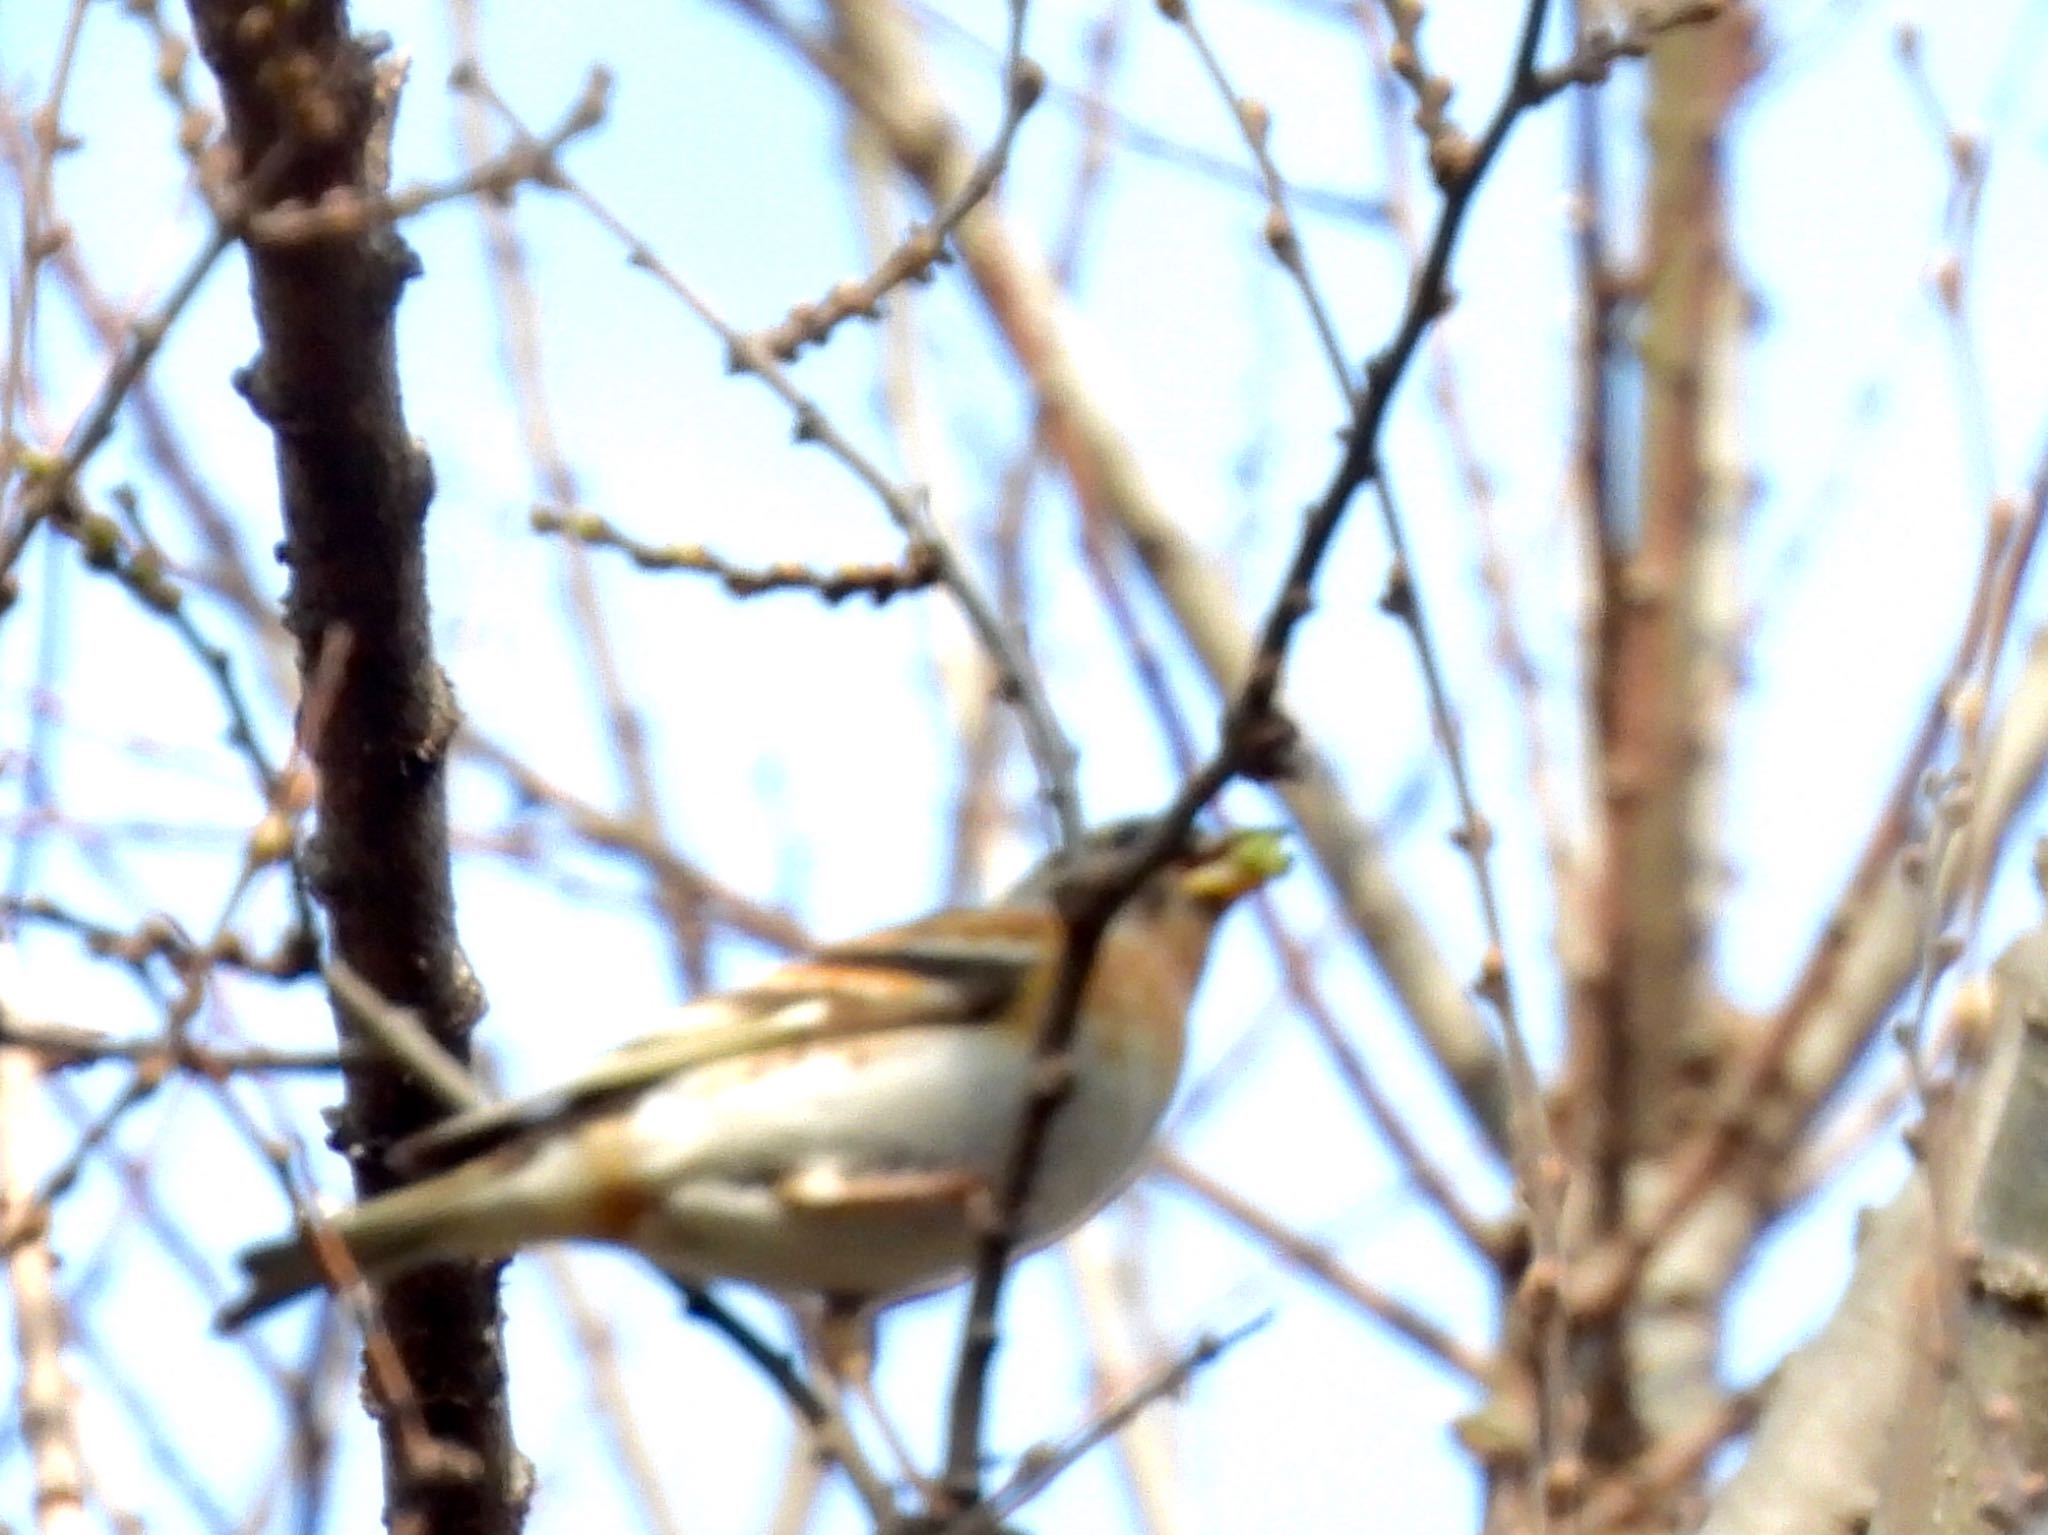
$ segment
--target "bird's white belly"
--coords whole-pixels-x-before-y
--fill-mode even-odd
[[[966,1199],[922,1192],[949,1182],[995,1191],[1018,1130],[1031,1069],[1026,1043],[994,1027],[907,1030],[706,1067],[645,1098],[632,1117],[655,1201],[639,1240],[680,1271],[697,1277],[738,1279],[779,1291],[825,1291],[865,1297],[914,1293],[952,1281],[971,1264],[977,1228]],[[1169,1074],[1139,1055],[1091,1053],[1083,1040],[1074,1089],[1055,1115],[1022,1223],[1024,1246],[1037,1246],[1071,1228],[1124,1185],[1167,1103]]]

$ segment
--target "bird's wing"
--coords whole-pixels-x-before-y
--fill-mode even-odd
[[[753,986],[690,1003],[671,1027],[627,1042],[575,1078],[540,1092],[456,1114],[398,1143],[391,1152],[393,1165],[414,1174],[443,1170],[530,1134],[596,1113],[676,1075],[755,1053],[782,1052],[817,1043],[931,1024],[974,1026],[1009,1016],[1019,993],[1041,983],[1046,949],[1033,930],[1038,913],[990,912],[956,914],[941,931],[921,922],[833,945],[772,972]]]
[[[762,985],[773,988],[782,976],[798,977],[822,967],[834,970],[858,992],[867,977],[882,975],[917,980],[946,990],[960,1011],[955,1015],[963,1023],[983,1023],[1011,1015],[1020,993],[1049,983],[1061,939],[1057,917],[1048,909],[1032,906],[953,912],[943,924],[929,920],[881,931],[824,948],[811,961],[773,974]]]

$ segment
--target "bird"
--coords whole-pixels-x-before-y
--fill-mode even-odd
[[[685,1285],[737,1280],[843,1325],[823,1331],[827,1355],[872,1352],[857,1340],[880,1308],[965,1278],[1035,1081],[1037,1033],[1065,951],[1067,929],[1053,898],[1070,859],[1130,854],[1153,824],[1135,819],[1095,829],[1068,855],[1052,854],[1003,897],[984,907],[959,907],[814,950],[748,985],[681,1004],[664,1029],[621,1046],[560,1086],[452,1115],[392,1147],[392,1166],[416,1180],[358,1203],[240,1255],[247,1288],[217,1319],[231,1331],[331,1280],[333,1240],[367,1280],[382,1281],[430,1260],[503,1258],[538,1242],[585,1239],[631,1247]],[[1282,873],[1290,862],[1278,831],[1193,832],[1120,908],[1105,930],[1078,1009],[1069,1089],[1049,1125],[1035,1179],[1016,1225],[1019,1253],[1044,1246],[1086,1220],[1135,1177],[1173,1095],[1185,1051],[1187,1015],[1219,921],[1236,900]],[[835,1378],[863,1375],[866,1358],[826,1359]]]

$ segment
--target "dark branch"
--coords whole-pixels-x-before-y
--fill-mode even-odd
[[[1295,731],[1276,705],[1288,651],[1297,628],[1312,608],[1315,580],[1355,495],[1380,474],[1380,435],[1392,401],[1425,332],[1450,306],[1449,267],[1474,196],[1518,120],[1557,88],[1535,65],[1549,0],[1527,0],[1507,86],[1479,142],[1438,170],[1445,200],[1392,339],[1368,364],[1345,436],[1345,452],[1327,488],[1309,511],[1293,556],[1261,628],[1244,686],[1226,709],[1215,754],[1189,777],[1142,845],[1102,865],[1070,871],[1055,895],[1068,932],[1065,954],[1039,1025],[1036,1086],[1026,1105],[997,1202],[980,1240],[949,1410],[945,1487],[957,1506],[970,1509],[981,1501],[980,1452],[988,1370],[998,1341],[997,1313],[1019,1213],[1029,1196],[1051,1120],[1066,1095],[1066,1073],[1058,1069],[1075,1034],[1078,1004],[1104,934],[1116,911],[1182,844],[1202,811],[1233,779],[1285,776]],[[1396,548],[1396,568],[1409,569],[1404,550]]]
[[[461,1061],[483,1002],[455,938],[444,770],[458,715],[432,651],[422,530],[434,487],[429,460],[405,428],[397,377],[395,314],[402,287],[419,272],[417,258],[389,226],[364,220],[300,243],[246,249],[260,350],[236,384],[274,436],[290,585],[284,621],[299,645],[307,752],[319,771],[318,828],[305,862],[329,926],[333,955]],[[344,8],[333,0],[283,7],[243,0],[189,0],[198,43],[219,84],[240,166],[265,168],[261,211],[380,195],[394,75],[380,76],[375,48],[350,34]],[[402,1416],[373,1378],[368,1396],[384,1446],[388,1524],[424,1532],[511,1533],[523,1520],[528,1473],[511,1440],[493,1268],[443,1263],[417,1270],[384,1290],[383,1321],[433,1440],[457,1453],[432,1469],[405,1453]],[[352,1064],[336,1136],[366,1197],[395,1185],[383,1149],[441,1116],[443,1106],[427,1087],[381,1064]],[[356,1023],[337,1007],[343,1039],[353,1039]]]

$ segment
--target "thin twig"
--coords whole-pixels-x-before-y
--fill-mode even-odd
[[[902,284],[928,280],[935,267],[946,259],[946,242],[954,230],[992,192],[1008,164],[1017,131],[1046,88],[1043,68],[1022,53],[1027,0],[1009,0],[1009,26],[1002,67],[1005,84],[1005,111],[996,132],[975,168],[941,209],[892,249],[866,278],[839,282],[819,303],[798,305],[776,326],[747,338],[750,349],[763,349],[782,362],[792,361],[804,346],[824,343],[836,326],[852,316],[874,317],[887,294]]]
[[[274,981],[294,981],[316,972],[311,944],[296,929],[269,952],[259,952],[239,934],[223,930],[202,943],[182,930],[168,917],[159,914],[146,917],[132,929],[122,929],[86,917],[46,896],[0,899],[0,917],[8,921],[49,926],[76,935],[89,952],[141,970],[151,959],[162,959],[181,971],[197,964]]]
[[[1544,95],[1535,64],[1549,0],[1530,0],[1524,12],[1510,80],[1484,135],[1447,184],[1435,231],[1390,343],[1368,363],[1336,472],[1309,514],[1260,633],[1243,687],[1227,709],[1215,754],[1186,782],[1142,844],[1111,865],[1065,878],[1056,895],[1068,935],[1062,961],[1041,1016],[1035,1052],[1041,1079],[1024,1106],[993,1214],[977,1244],[973,1281],[949,1410],[945,1479],[950,1496],[970,1507],[979,1497],[979,1445],[988,1371],[997,1341],[996,1310],[1014,1239],[1013,1225],[1036,1176],[1038,1156],[1064,1093],[1064,1076],[1055,1069],[1071,1042],[1085,981],[1112,915],[1185,839],[1202,809],[1235,777],[1269,778],[1284,773],[1295,732],[1276,707],[1284,665],[1296,629],[1311,609],[1316,576],[1356,491],[1381,475],[1379,438],[1392,398],[1424,333],[1450,304],[1447,271],[1473,195],[1518,119]],[[1511,1135],[1519,1187],[1530,1202],[1537,1257],[1530,1276],[1551,1288],[1563,1282],[1558,1207],[1562,1192],[1534,1063],[1516,1022],[1501,949],[1495,947],[1482,964],[1479,984],[1501,1020],[1518,1134]],[[1555,1358],[1563,1344],[1562,1313],[1552,1306],[1545,1353]],[[1478,844],[1487,834],[1467,795],[1460,797],[1468,834]],[[1499,919],[1485,862],[1477,860],[1483,905]],[[1404,545],[1395,543],[1396,579],[1410,582]],[[1399,537],[1399,520],[1388,515],[1389,536]]]
[[[789,408],[795,419],[797,441],[821,444],[878,497],[893,522],[913,545],[930,547],[938,564],[942,582],[954,597],[996,669],[1004,696],[1015,702],[1045,800],[1059,828],[1062,845],[1078,846],[1084,827],[1075,778],[1076,753],[1057,722],[1041,676],[953,545],[940,536],[921,493],[898,485],[797,386],[770,350],[732,325],[581,182],[563,172],[556,185],[602,229],[625,248],[631,264],[651,276],[709,326],[727,347],[731,370],[756,376]],[[518,118],[479,76],[463,81],[520,133]]]
[[[591,1406],[596,1412],[621,1476],[647,1527],[658,1535],[681,1535],[684,1528],[664,1484],[661,1465],[633,1408],[622,1374],[617,1334],[602,1310],[585,1294],[576,1271],[561,1253],[545,1249],[539,1255],[547,1280],[564,1315],[589,1382]]]
[[[109,437],[123,401],[158,353],[175,321],[189,305],[218,260],[235,244],[253,201],[259,200],[285,162],[281,156],[259,164],[243,186],[216,190],[214,223],[205,240],[155,309],[129,327],[127,342],[104,376],[98,391],[56,455],[20,453],[15,462],[29,474],[29,484],[14,526],[0,535],[0,577],[10,571],[39,522],[59,505],[87,463]]]
[[[787,912],[752,899],[713,878],[648,829],[632,820],[603,810],[542,776],[507,748],[467,723],[455,742],[458,752],[494,770],[520,798],[552,809],[575,834],[593,846],[625,855],[652,869],[661,880],[687,884],[708,919],[779,952],[799,952],[814,946],[810,933]]]
[[[1484,1384],[1493,1373],[1490,1360],[1410,1304],[1373,1285],[1345,1268],[1320,1244],[1286,1227],[1254,1202],[1233,1191],[1167,1147],[1154,1154],[1153,1174],[1166,1186],[1187,1195],[1264,1248],[1285,1265],[1310,1278],[1396,1333],[1445,1370],[1473,1384]]]
[[[473,203],[484,239],[507,378],[534,476],[542,494],[566,507],[580,500],[576,480],[557,434],[546,388],[541,345],[541,310],[511,196],[484,196]],[[647,735],[624,682],[615,637],[590,562],[580,546],[565,545],[562,566],[567,607],[590,673],[626,801],[627,819],[656,843],[668,841],[660,785]],[[664,919],[679,981],[692,994],[709,984],[710,962],[701,888],[650,865],[655,897]],[[463,91],[457,116],[460,147],[473,172],[491,163],[486,109],[474,93]],[[450,11],[457,53],[467,70],[481,70],[482,31],[477,0],[452,0]]]
[[[1070,1275],[1089,1363],[1091,1409],[1096,1412],[1124,1397],[1144,1372],[1140,1366],[1162,1354],[1152,1314],[1150,1278],[1141,1248],[1151,1211],[1142,1200],[1130,1202],[1130,1220],[1089,1222],[1060,1245]],[[1114,1436],[1114,1448],[1131,1501],[1137,1535],[1177,1535],[1188,1526],[1185,1491],[1177,1464],[1175,1415],[1169,1403],[1159,1402],[1159,1411],[1146,1411],[1128,1419]]]
[[[77,542],[87,566],[117,582],[146,613],[168,625],[205,672],[228,717],[228,738],[249,769],[270,811],[250,834],[246,851],[252,868],[281,862],[288,871],[296,929],[282,949],[304,958],[314,946],[312,902],[293,829],[310,799],[310,785],[302,775],[275,768],[258,736],[251,707],[239,688],[230,654],[207,637],[190,613],[183,588],[168,574],[168,562],[144,529],[134,493],[118,488],[112,498],[127,524],[126,532],[113,518],[86,507],[74,484],[64,489],[46,515],[52,528]]]
[[[135,1038],[112,1039],[93,1030],[58,1024],[26,1022],[0,1013],[0,1047],[18,1048],[38,1055],[46,1071],[113,1061],[138,1063],[157,1071],[183,1070],[214,1079],[241,1073],[328,1073],[341,1069],[350,1059],[345,1051],[332,1049],[219,1048],[159,1035]]]
[[[2028,502],[2016,527],[1994,518],[1988,530],[1976,585],[1948,677],[1927,708],[1920,732],[1905,754],[1893,791],[1873,828],[1839,903],[1786,999],[1727,1070],[1716,1110],[1688,1143],[1677,1150],[1657,1206],[1623,1236],[1618,1249],[1594,1255],[1574,1282],[1574,1309],[1600,1311],[1621,1303],[1645,1265],[1737,1156],[1750,1149],[1761,1158],[1783,1155],[1785,1141],[1756,1139],[1757,1103],[1768,1094],[1795,1094],[1786,1142],[1797,1138],[1884,1020],[1882,1003],[1847,1024],[1843,1038],[1824,1042],[1827,1070],[1805,1069],[1800,1080],[1787,1082],[1795,1052],[1817,1045],[1812,1036],[1850,958],[1861,915],[1890,876],[1913,823],[1915,802],[1953,721],[1956,690],[1981,665],[2002,653],[2015,593],[2030,568],[2048,515],[2048,450],[2044,450]],[[1988,833],[1980,826],[1972,832],[1970,890],[1981,889]]]
[[[689,1316],[719,1332],[771,1381],[805,1425],[822,1452],[841,1465],[880,1531],[892,1529],[898,1512],[895,1499],[855,1439],[846,1420],[807,1383],[789,1355],[772,1347],[704,1286],[678,1277],[671,1277]]]
[[[1222,1333],[1204,1333],[1176,1358],[1165,1362],[1057,1446],[1028,1456],[1008,1485],[995,1491],[986,1502],[987,1517],[998,1526],[1050,1486],[1059,1476],[1104,1441],[1120,1431],[1153,1402],[1180,1394],[1197,1373],[1270,1323],[1273,1315],[1268,1311]]]
[[[1238,95],[1205,32],[1201,29],[1187,0],[1159,0],[1160,12],[1183,31],[1198,57],[1204,71],[1231,112],[1256,166],[1268,202],[1263,237],[1270,251],[1295,282],[1341,396],[1348,402],[1352,388],[1351,369],[1328,306],[1314,280],[1290,205],[1288,186],[1270,152],[1271,111],[1262,101]]]
[[[487,1100],[473,1073],[434,1038],[415,1010],[388,1001],[345,961],[335,958],[324,964],[322,973],[336,1005],[351,1025],[374,1043],[390,1061],[397,1063],[438,1097],[449,1112],[463,1112],[480,1106]]]
[[[559,175],[557,156],[577,138],[601,126],[607,115],[611,77],[600,67],[589,72],[581,92],[554,129],[536,137],[522,136],[495,156],[472,164],[462,173],[443,182],[409,187],[393,192],[373,188],[333,189],[313,205],[291,199],[272,203],[247,218],[246,233],[250,242],[271,247],[287,247],[361,235],[377,227],[392,225],[436,205],[467,200],[484,202],[508,200],[522,184],[553,186]],[[459,91],[467,83],[463,64],[458,66],[453,83]]]
[[[1480,584],[1492,607],[1492,653],[1519,706],[1527,763],[1528,787],[1542,827],[1546,853],[1561,905],[1569,905],[1569,892],[1577,885],[1571,828],[1564,810],[1563,775],[1549,747],[1540,674],[1516,615],[1513,563],[1505,546],[1492,479],[1483,463],[1463,402],[1458,371],[1448,328],[1438,327],[1429,338],[1430,386],[1438,421],[1474,519],[1481,547]],[[1375,53],[1380,141],[1389,169],[1389,204],[1392,224],[1413,269],[1421,261],[1423,239],[1411,190],[1398,74],[1384,58],[1378,8],[1368,0],[1355,8]],[[1573,216],[1582,236],[1587,228],[1597,229],[1597,197],[1589,197],[1582,180]],[[1598,109],[1598,92],[1575,94],[1572,104],[1578,127]],[[1568,909],[1560,917],[1561,935],[1575,921]]]
[[[1045,99],[1071,108],[1092,134],[1100,132],[1119,149],[1232,190],[1263,196],[1266,190],[1256,171],[1249,172],[1232,156],[1222,155],[1153,128],[1120,109],[1098,83],[1076,88],[1054,78],[1047,80]],[[1291,189],[1292,201],[1303,212],[1365,228],[1384,225],[1389,217],[1386,201],[1378,196],[1322,185],[1295,183]],[[995,57],[999,49],[938,7],[921,0],[908,0],[907,6],[931,35],[970,50],[983,59]]]
[[[1307,953],[1286,929],[1276,902],[1259,891],[1252,904],[1268,942],[1280,962],[1284,985],[1297,1013],[1309,1024],[1331,1065],[1412,1182],[1427,1196],[1432,1207],[1463,1239],[1474,1254],[1497,1265],[1504,1250],[1504,1233],[1471,1206],[1446,1168],[1431,1152],[1345,1031],[1334,1009],[1323,995]]]
[[[1050,271],[1061,290],[1071,290],[1101,205],[1110,167],[1109,108],[1104,100],[1120,58],[1123,35],[1123,0],[1101,17],[1089,36],[1090,91],[1082,112],[1083,137],[1060,226],[1050,245]],[[1000,475],[991,538],[997,597],[1003,618],[1028,646],[1028,562],[1024,549],[1038,481],[1049,456],[1053,411],[1041,400],[1033,402],[1026,444]],[[970,852],[984,847],[995,821],[1009,717],[987,705],[1001,698],[993,677],[974,679],[987,693],[966,736],[951,839],[952,857],[946,887],[949,902],[969,900],[981,887],[972,876]],[[1083,547],[1093,553],[1098,543],[1090,520],[1084,522]],[[1091,570],[1101,568],[1091,556]]]
[[[6,362],[0,369],[0,491],[9,483],[21,452],[14,419],[27,388],[39,317],[38,284],[42,268],[69,240],[69,233],[59,217],[54,198],[55,163],[65,143],[61,112],[76,63],[86,10],[86,0],[72,0],[60,32],[47,90],[40,106],[30,115],[32,147],[21,171],[20,263],[11,280]]]
[[[590,547],[613,549],[625,554],[637,568],[648,571],[686,571],[715,576],[730,595],[740,599],[782,591],[808,591],[831,606],[858,594],[879,607],[898,596],[928,588],[939,580],[938,560],[929,548],[913,544],[899,564],[851,564],[830,570],[815,569],[792,561],[757,568],[742,566],[724,559],[699,544],[651,544],[635,539],[596,514],[580,510],[537,508],[531,513],[530,523],[535,532],[562,535],[565,541]]]

